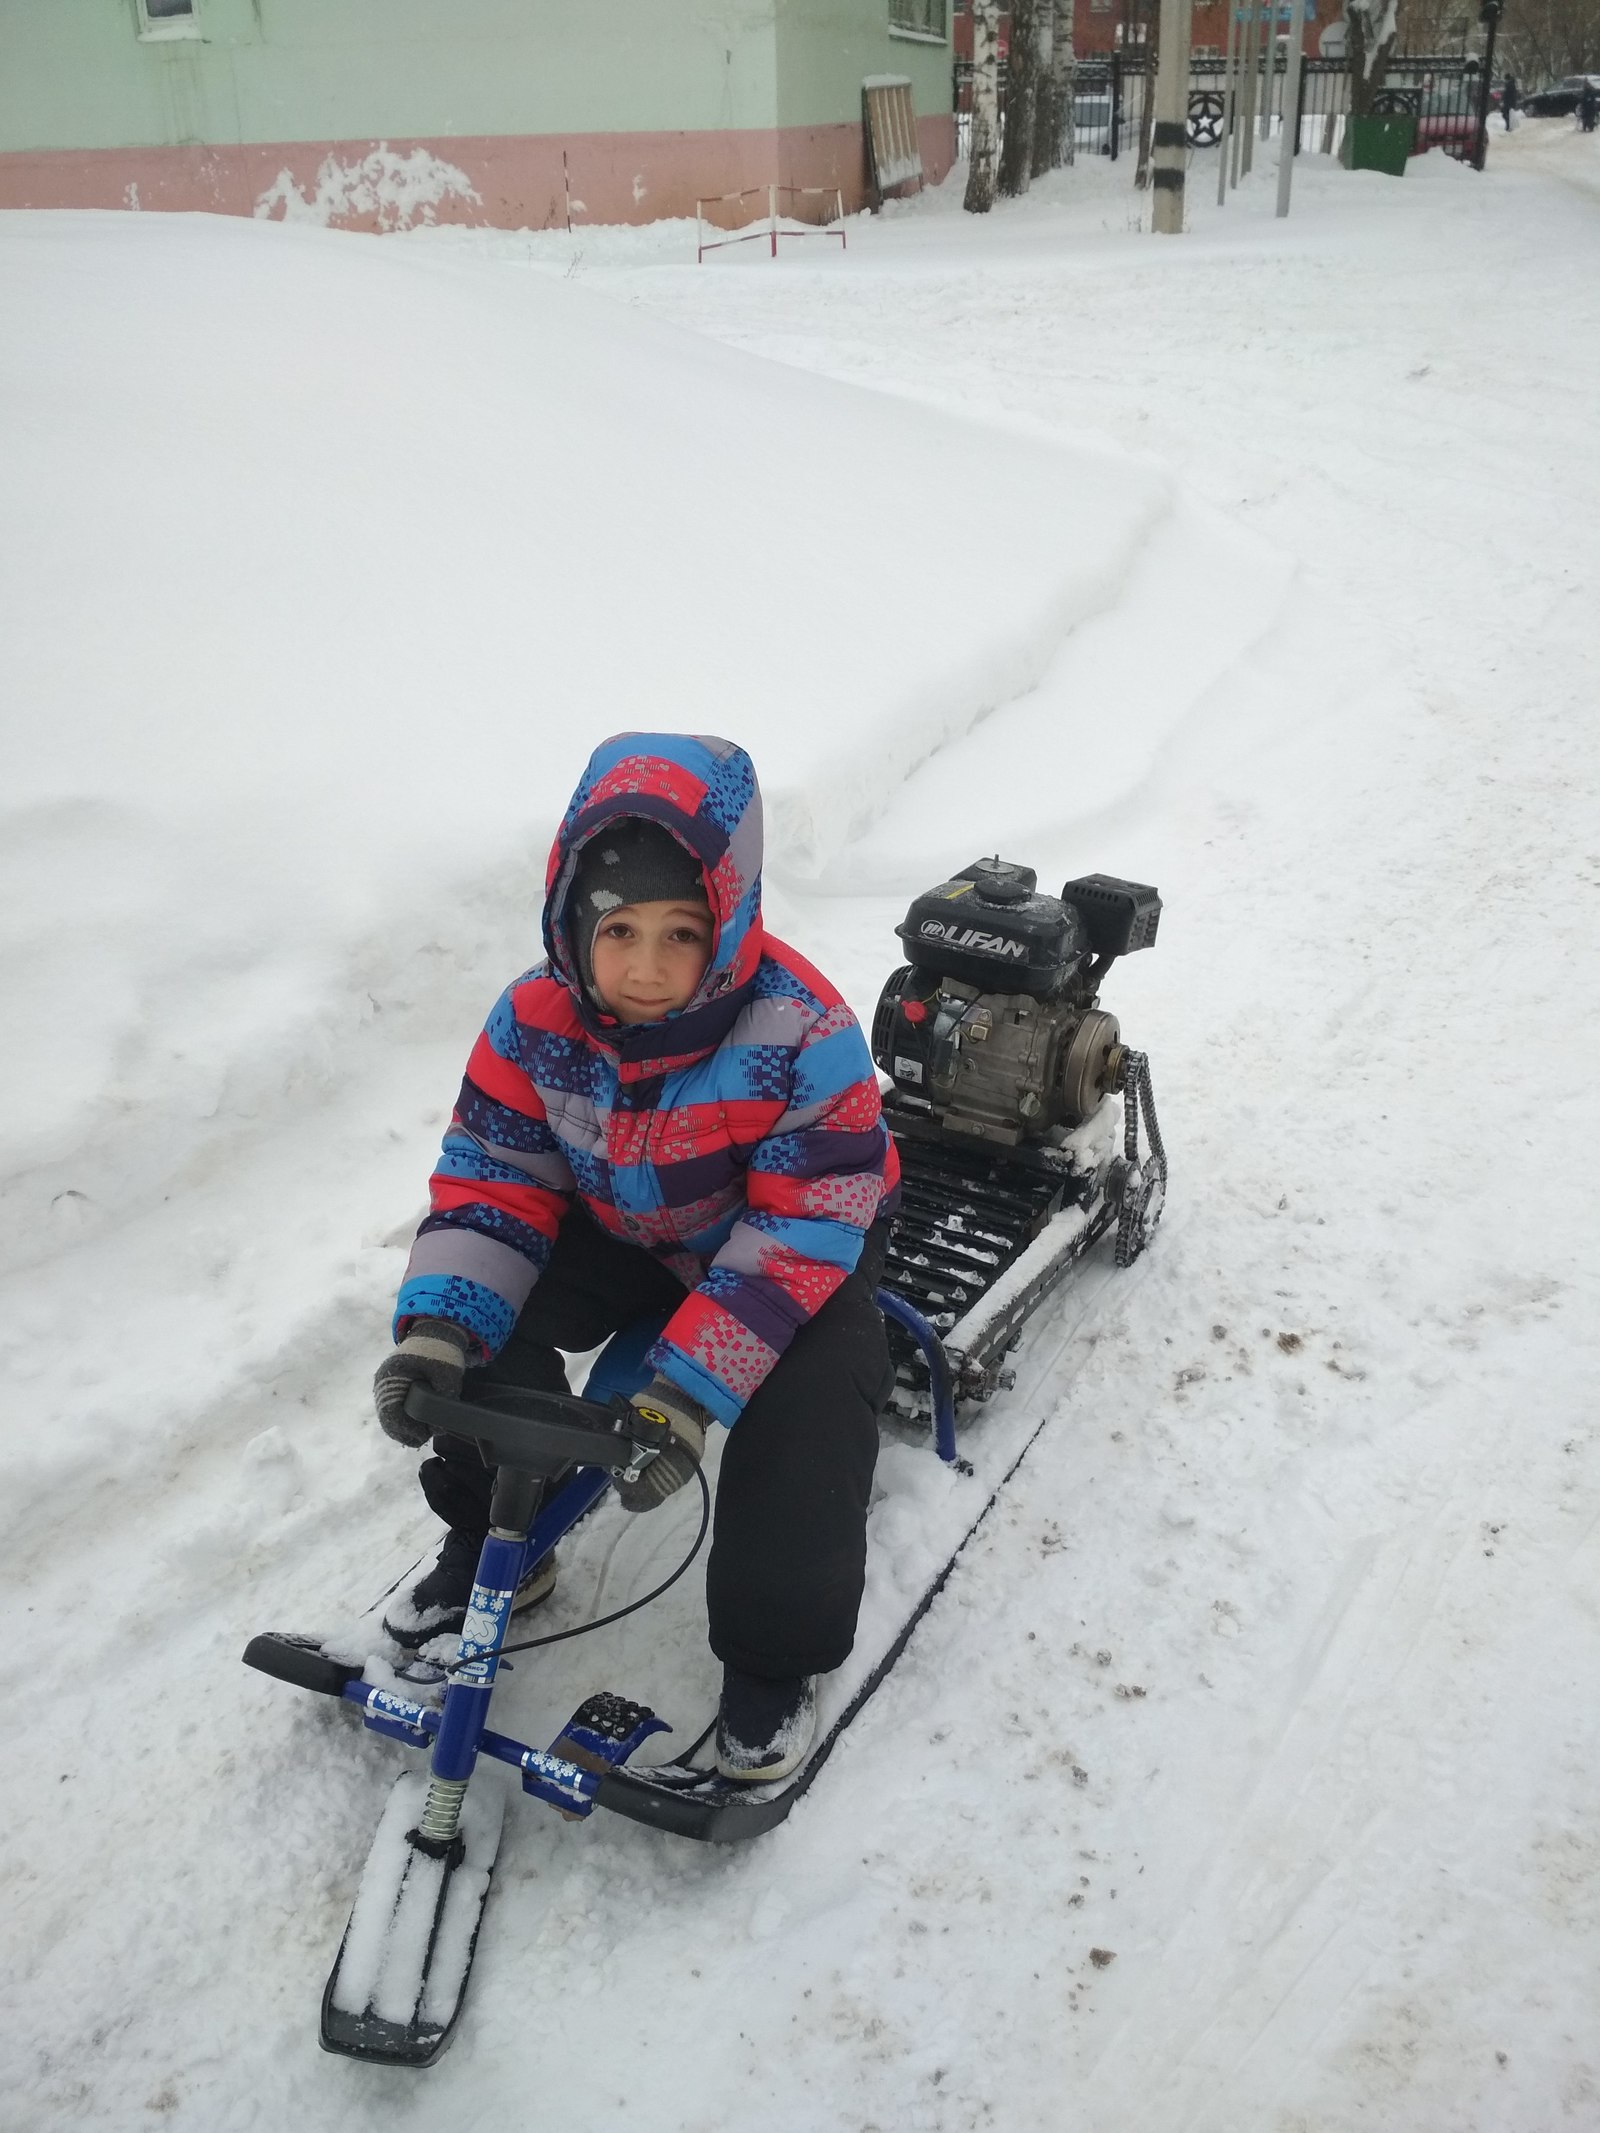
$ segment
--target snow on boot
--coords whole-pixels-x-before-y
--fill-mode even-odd
[[[473,1589],[482,1538],[453,1528],[447,1532],[431,1567],[418,1580],[394,1593],[382,1619],[384,1632],[405,1650],[416,1650],[438,1636],[460,1634]],[[557,1565],[554,1553],[547,1554],[524,1574],[513,1601],[513,1614],[548,1599],[556,1583]]]
[[[770,1783],[790,1775],[804,1761],[817,1725],[814,1677],[762,1678],[725,1667],[717,1727],[717,1768],[724,1777],[741,1782]]]

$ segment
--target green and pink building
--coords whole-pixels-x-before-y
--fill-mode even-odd
[[[895,75],[908,81],[924,168],[931,181],[946,173],[955,151],[947,0],[0,0],[0,207],[118,208],[302,216],[354,228],[400,227],[421,219],[537,229],[572,222],[641,222],[694,212],[695,198],[768,184],[839,187],[847,209],[862,204],[869,186],[862,117],[863,85]]]

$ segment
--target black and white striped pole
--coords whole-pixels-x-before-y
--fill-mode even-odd
[[[1184,193],[1187,156],[1187,132],[1192,0],[1161,0],[1155,110],[1152,140],[1153,230],[1159,234],[1182,234],[1184,226]]]

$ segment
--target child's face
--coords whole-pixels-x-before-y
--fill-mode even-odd
[[[594,932],[590,954],[594,988],[607,1010],[625,1025],[653,1022],[687,1006],[697,991],[711,957],[713,920],[703,904],[670,901],[654,901],[620,907],[606,914]]]

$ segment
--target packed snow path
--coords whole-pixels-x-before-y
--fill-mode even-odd
[[[232,855],[154,863],[139,808],[111,809],[94,761],[42,776],[7,838],[10,997],[38,1001],[80,954],[100,989],[52,1026],[57,1079],[8,1125],[7,1675],[27,1746],[6,1821],[8,2126],[485,2126],[521,2110],[570,2127],[1059,2133],[1542,2133],[1600,2117],[1595,1680],[1600,1677],[1596,1442],[1594,592],[1600,560],[1600,143],[1527,125],[1480,180],[1430,157],[1399,185],[1306,167],[1283,225],[1260,186],[1171,246],[1140,237],[1121,177],[1089,170],[977,225],[933,202],[853,232],[845,259],[699,271],[659,262],[672,233],[387,244],[416,268],[419,311],[459,291],[463,360],[499,354],[496,276],[559,305],[564,281],[888,397],[826,403],[705,347],[711,392],[737,394],[767,482],[803,481],[772,436],[837,420],[856,454],[913,450],[905,402],[994,423],[995,480],[1028,519],[980,553],[982,453],[945,429],[943,514],[868,523],[853,491],[805,491],[811,540],[769,662],[718,573],[749,566],[686,450],[677,494],[721,664],[702,722],[749,739],[781,791],[771,916],[870,1008],[909,893],[996,846],[1053,878],[1096,866],[1159,882],[1169,906],[1158,948],[1115,975],[1107,1000],[1153,1061],[1175,1179],[1158,1247],[1130,1277],[1088,1279],[1041,1334],[998,1432],[1059,1412],[903,1660],[792,1822],[746,1854],[708,1855],[614,1822],[573,1829],[514,1801],[461,2038],[419,2082],[331,2062],[314,2048],[315,2004],[398,1753],[236,1665],[248,1633],[348,1617],[423,1539],[406,1467],[363,1415],[385,1301],[474,1016],[531,939],[539,840],[593,731],[646,716],[676,589],[648,583],[649,641],[604,645],[614,693],[591,703],[545,640],[549,583],[481,585],[471,476],[436,446],[455,386],[385,436],[419,518],[317,547],[348,498],[318,457],[339,416],[322,378],[275,412],[284,493],[260,507],[285,556],[260,703],[304,754],[320,669],[404,709],[369,601],[410,571],[444,574],[436,685],[461,672],[436,760],[423,718],[392,748],[375,727],[319,791],[301,906],[193,917]],[[876,589],[884,642],[922,642],[908,574],[934,590],[942,650],[975,684],[938,700],[927,750],[877,702],[871,800],[840,832],[839,782],[770,721],[842,576]],[[289,322],[379,397],[404,360],[361,311],[367,240],[74,217],[84,329],[125,330],[154,243],[314,285],[320,317]],[[516,649],[484,636],[514,600],[532,710],[560,770],[519,809],[484,769],[485,863],[427,846],[428,784],[510,730]],[[78,640],[118,595],[117,556],[85,540],[52,563],[62,599],[18,637],[28,728],[77,716]],[[913,1589],[945,1479],[896,1446],[876,1516],[876,1606]],[[168,676],[234,657],[216,609],[143,619],[165,662],[120,699],[159,729]],[[6,345],[33,388],[27,431],[83,435],[70,366],[28,370],[28,320],[6,306]],[[193,455],[234,448],[254,417],[213,346]],[[654,1694],[647,1634],[574,1661],[560,1680]],[[64,495],[91,511],[110,433],[38,472],[35,524]],[[688,1509],[623,1535],[609,1596],[672,1560]],[[667,1700],[703,1699],[711,1677],[683,1618],[658,1633]],[[372,820],[389,805],[428,895],[405,903]],[[566,556],[559,597],[582,604],[606,567],[603,538]],[[556,1603],[586,1613],[608,1534],[597,1533]],[[617,316],[617,375],[667,358]],[[39,217],[5,220],[6,272],[41,239]],[[198,738],[196,816],[225,783]],[[696,392],[694,344],[677,343],[675,390]],[[96,1013],[121,1047],[94,1081]],[[655,421],[645,382],[617,425]],[[333,1007],[357,971],[372,1009]],[[1008,667],[997,612],[1029,648]]]

